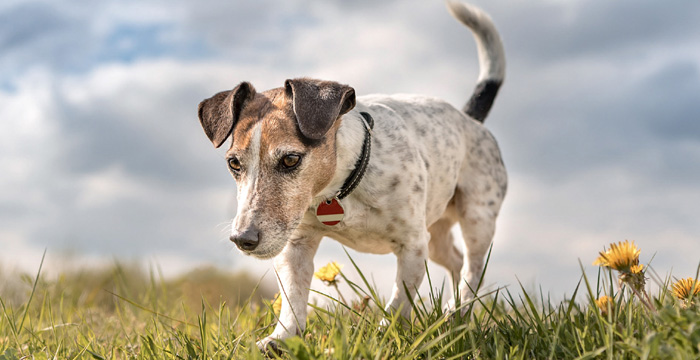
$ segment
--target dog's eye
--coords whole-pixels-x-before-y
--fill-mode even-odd
[[[230,168],[234,171],[240,171],[241,167],[240,161],[236,158],[234,157],[227,160]]]
[[[301,158],[301,156],[296,154],[289,154],[284,156],[281,160],[281,163],[285,169],[292,169],[298,166],[300,162]]]

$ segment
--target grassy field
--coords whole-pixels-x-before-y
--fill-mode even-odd
[[[572,279],[572,284],[578,283],[569,300],[553,303],[543,295],[530,293],[524,289],[495,290],[464,306],[466,316],[446,316],[439,305],[447,295],[437,289],[417,300],[411,322],[388,315],[392,320],[388,327],[380,329],[383,302],[367,282],[350,283],[354,293],[343,295],[348,304],[333,299],[330,306],[316,307],[309,315],[307,329],[303,335],[284,342],[282,354],[268,354],[272,358],[293,359],[647,359],[700,359],[700,310],[697,299],[678,300],[669,289],[671,280],[655,279],[661,289],[647,299],[625,288],[620,289],[614,271],[602,267],[597,279]],[[73,271],[51,279],[41,275],[0,274],[0,360],[39,359],[264,359],[255,345],[256,340],[270,333],[275,322],[274,294],[270,290],[257,287],[256,280],[244,275],[230,275],[214,269],[200,269],[168,282],[152,272],[138,270],[137,266],[115,265],[112,269]],[[615,296],[609,306],[599,307],[595,300],[606,294]],[[349,282],[341,272],[336,281]],[[361,271],[355,267],[346,265],[346,271]],[[327,294],[338,294],[329,287]]]

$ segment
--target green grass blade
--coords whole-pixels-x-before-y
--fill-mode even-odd
[[[26,305],[24,313],[21,321],[19,326],[17,335],[19,336],[22,332],[25,321],[29,313],[31,305],[36,289],[39,280],[45,257],[47,250],[46,248],[43,253],[37,274],[34,280],[33,287]]]

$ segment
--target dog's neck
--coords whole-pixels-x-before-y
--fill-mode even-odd
[[[351,174],[355,168],[358,160],[362,153],[366,130],[360,110],[352,110],[340,118],[341,123],[336,134],[336,167],[335,172],[331,181],[324,189],[315,196],[312,206],[316,205],[322,201],[333,198],[342,187],[346,180]]]

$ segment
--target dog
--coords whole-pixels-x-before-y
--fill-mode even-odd
[[[462,111],[437,98],[413,95],[373,95],[357,97],[353,88],[337,82],[300,78],[286,80],[283,87],[259,92],[248,82],[242,82],[232,90],[220,92],[198,104],[198,117],[206,135],[217,149],[231,137],[231,144],[226,154],[229,169],[237,185],[238,212],[232,222],[231,240],[244,254],[263,259],[273,258],[282,300],[279,320],[272,334],[257,343],[261,349],[302,332],[306,323],[309,289],[314,271],[313,258],[322,238],[329,237],[361,252],[396,255],[398,267],[387,310],[399,310],[408,319],[411,309],[410,302],[424,277],[427,258],[447,268],[457,298],[449,301],[450,308],[473,297],[482,276],[485,257],[493,238],[496,219],[506,192],[507,176],[498,145],[492,135],[482,124],[504,79],[505,55],[500,37],[489,16],[476,7],[452,0],[446,4],[453,17],[472,30],[476,40],[480,70],[475,90]],[[450,229],[458,222],[461,228],[466,254],[456,247]]]

